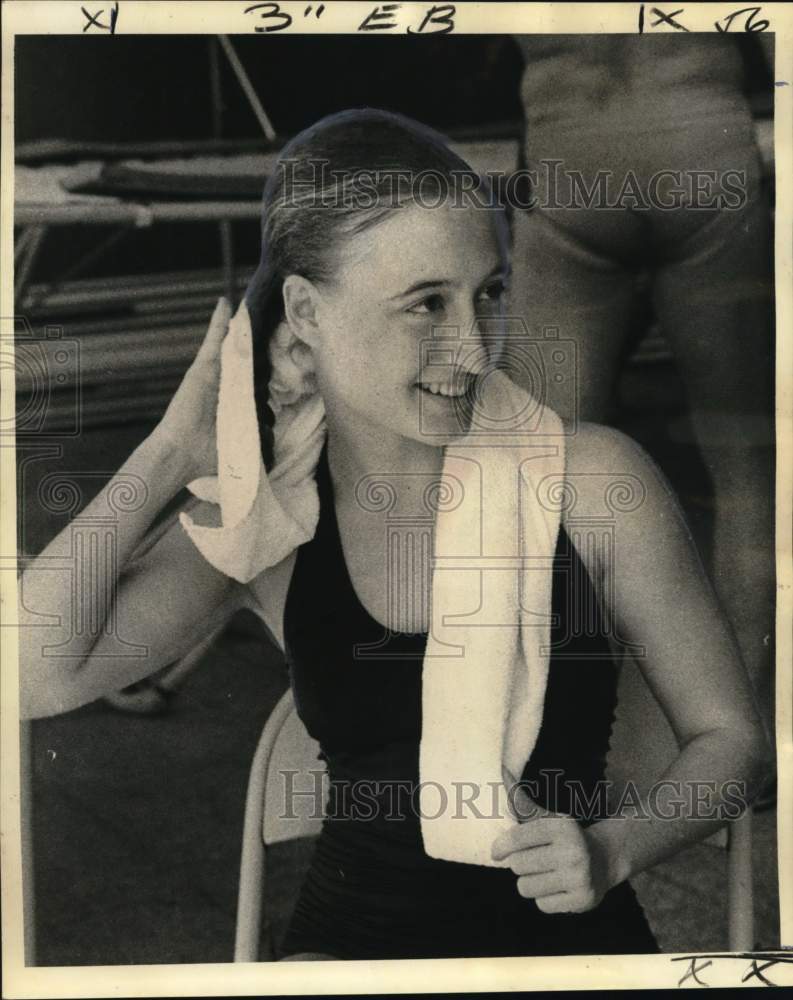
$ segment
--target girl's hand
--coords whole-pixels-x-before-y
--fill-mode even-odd
[[[520,824],[497,837],[492,846],[493,860],[508,859],[511,870],[518,876],[517,887],[521,896],[535,899],[538,909],[547,913],[580,913],[597,907],[610,887],[609,868],[601,846],[573,817],[549,811],[533,802],[521,787],[511,782],[511,796]]]
[[[207,333],[192,363],[185,374],[154,433],[158,441],[183,463],[182,476],[185,484],[202,476],[214,475],[217,471],[216,414],[220,376],[220,351],[231,317],[231,306],[225,298],[221,296],[211,317]]]

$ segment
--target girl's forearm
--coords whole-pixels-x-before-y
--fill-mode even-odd
[[[19,581],[20,670],[31,670],[45,665],[76,670],[89,653],[105,623],[121,573],[159,511],[185,484],[190,477],[177,449],[156,431],[142,442],[94,499],[26,567]],[[109,510],[113,515],[111,548],[93,552],[97,542],[84,536],[85,545],[77,542],[81,524],[87,528],[107,524]],[[50,648],[68,640],[68,656],[60,657],[45,653],[45,645]]]
[[[593,824],[584,830],[597,865],[606,871],[609,888],[673,856],[684,847],[704,839],[722,827],[726,821],[736,818],[742,806],[754,798],[767,771],[769,749],[760,735],[743,739],[726,730],[714,730],[700,735],[687,744],[647,793],[630,799],[624,796],[622,813]]]

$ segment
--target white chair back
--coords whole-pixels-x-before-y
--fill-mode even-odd
[[[294,708],[286,715],[276,736],[269,756],[262,823],[263,843],[269,845],[301,837],[317,836],[320,832],[328,791],[327,770],[324,761],[319,758],[320,746],[308,733]]]

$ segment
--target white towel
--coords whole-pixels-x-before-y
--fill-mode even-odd
[[[560,506],[548,500],[558,494],[564,475],[564,438],[559,417],[509,380],[503,372],[493,371],[484,380],[468,434],[445,449],[442,478],[450,499],[436,513],[432,586],[431,625],[423,663],[422,726],[419,763],[421,827],[426,854],[439,859],[504,868],[508,861],[493,862],[489,850],[497,835],[517,822],[509,803],[502,770],[519,777],[533,750],[542,718],[549,659],[552,570],[560,519]],[[325,437],[324,409],[319,393],[284,386],[278,375],[289,366],[280,350],[284,329],[275,339],[271,353],[275,367],[270,400],[275,412],[275,465],[268,475],[262,462],[253,391],[252,333],[244,301],[232,321],[221,351],[221,376],[217,419],[219,475],[194,481],[188,487],[198,497],[220,505],[221,527],[199,526],[184,512],[179,517],[184,528],[207,560],[228,576],[245,583],[285,558],[295,547],[313,537],[319,512],[314,472]]]
[[[230,324],[221,348],[221,370],[217,414],[218,475],[196,479],[187,486],[198,498],[220,505],[222,528],[197,525],[187,513],[180,513],[180,522],[205,558],[223,573],[239,581],[247,582],[269,567],[277,564],[299,545],[313,538],[319,511],[318,494],[313,476],[325,436],[324,406],[318,392],[287,407],[272,401],[278,413],[274,429],[275,465],[268,475],[262,459],[254,392],[252,333],[249,315],[244,300]]]

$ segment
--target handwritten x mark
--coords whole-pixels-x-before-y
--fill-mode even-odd
[[[698,974],[712,964],[712,960],[704,961],[698,966],[696,958],[692,958],[688,969],[685,975],[678,981],[678,988],[691,977],[698,985],[705,986],[710,985],[699,979]]]
[[[758,965],[758,961],[755,957],[752,961],[750,969],[744,974],[741,981],[746,982],[753,978],[757,978],[763,983],[768,986],[774,986],[777,985],[762,975],[765,970],[779,963],[780,959],[775,959],[767,960],[762,966]]]
[[[676,16],[684,12],[684,7],[670,13],[666,13],[655,7],[651,8],[651,14],[657,15],[657,21],[656,19],[650,27],[654,27],[662,23],[668,24],[678,30],[688,32],[691,31],[682,24],[675,20]]]
[[[83,33],[93,27],[101,30],[105,30],[114,33],[116,22],[118,15],[118,3],[116,2],[110,12],[110,24],[106,25],[99,21],[99,17],[104,13],[104,8],[100,9],[93,14],[89,13],[86,8],[81,6],[81,10],[87,20],[83,27]]]

